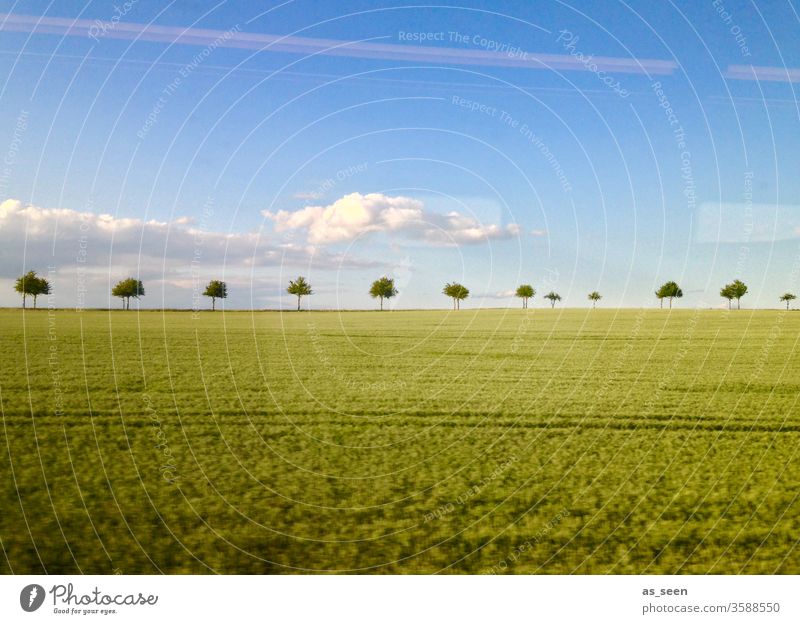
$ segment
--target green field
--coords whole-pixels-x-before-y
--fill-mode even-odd
[[[0,400],[3,422],[0,468],[0,571],[7,573],[287,573],[305,571],[353,571],[383,573],[800,573],[800,404],[800,313],[780,311],[606,310],[463,310],[459,311],[251,313],[132,312],[0,311]]]

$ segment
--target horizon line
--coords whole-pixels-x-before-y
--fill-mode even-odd
[[[16,310],[36,312],[57,311],[84,312],[104,311],[115,312],[187,312],[191,313],[242,312],[288,312],[292,314],[314,312],[376,312],[380,313],[407,312],[433,312],[440,311],[455,312],[507,310],[537,310],[541,311],[574,310],[608,311],[617,310],[646,310],[650,309],[668,312],[673,311],[709,311],[732,312],[763,311],[800,311],[800,308],[770,307],[756,307],[752,308],[684,307],[662,308],[658,306],[615,306],[595,308],[588,306],[533,307],[525,308],[514,306],[492,306],[473,307],[454,310],[450,307],[432,308],[406,308],[394,309],[364,308],[319,308],[298,310],[294,307],[278,308],[222,308],[215,310],[208,308],[199,309],[166,307],[138,308],[127,310],[120,307],[49,307],[45,305],[36,308],[17,306],[0,306],[0,310]]]

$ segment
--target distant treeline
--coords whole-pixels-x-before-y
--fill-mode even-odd
[[[51,295],[52,291],[50,282],[32,270],[16,280],[14,290],[22,295],[22,307],[25,308],[28,295],[32,297],[35,310],[38,295]],[[123,309],[130,310],[130,299],[139,299],[146,294],[142,280],[130,277],[118,282],[111,290],[112,296],[120,298]],[[389,300],[398,294],[394,280],[386,276],[382,276],[371,284],[368,293],[372,298],[380,300],[380,310],[384,309],[384,300]],[[737,279],[721,288],[720,296],[728,301],[728,308],[731,309],[733,300],[737,301],[737,309],[740,309],[740,299],[748,293],[748,287],[741,280]],[[665,298],[671,310],[674,299],[683,298],[683,291],[675,281],[667,281],[654,293],[662,309]],[[297,310],[300,312],[302,297],[315,294],[310,283],[302,275],[289,282],[286,292],[297,297]],[[461,302],[469,297],[470,292],[467,287],[457,282],[447,282],[441,293],[452,299],[454,311],[460,309]],[[226,282],[219,280],[211,280],[202,295],[211,299],[213,311],[216,307],[216,299],[227,299],[228,293]],[[529,284],[522,284],[515,290],[515,296],[521,299],[523,309],[528,308],[528,303],[536,294],[536,290]],[[542,297],[548,300],[552,309],[562,298],[558,293],[551,291]],[[786,292],[779,297],[779,301],[784,302],[788,311],[791,302],[797,298],[792,292]],[[587,296],[593,307],[603,298],[599,291],[592,291]]]

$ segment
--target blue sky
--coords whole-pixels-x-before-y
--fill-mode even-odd
[[[671,278],[682,283],[683,306],[720,307],[719,287],[738,276],[751,286],[745,306],[773,307],[782,292],[800,289],[800,183],[798,179],[800,52],[798,7],[783,2],[579,3],[460,2],[458,8],[419,8],[419,2],[261,3],[149,2],[56,4],[4,1],[0,23],[0,144],[5,158],[0,177],[0,305],[18,305],[11,281],[24,270],[36,269],[54,280],[56,306],[108,306],[110,283],[139,274],[148,290],[141,307],[190,307],[197,304],[197,284],[220,277],[229,283],[228,308],[292,306],[283,290],[289,277],[306,274],[314,286],[313,308],[372,308],[368,283],[384,273],[395,277],[400,291],[396,307],[445,307],[442,283],[458,279],[473,291],[472,306],[517,306],[508,293],[520,283],[532,283],[541,294],[556,289],[567,306],[587,306],[586,293],[599,289],[605,306],[653,306],[656,285]]]

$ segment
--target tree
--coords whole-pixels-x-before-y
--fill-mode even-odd
[[[120,281],[112,288],[112,296],[121,297],[123,309],[130,310],[130,299],[133,298],[139,299],[140,297],[145,295],[145,290],[141,281],[131,277]]]
[[[522,299],[523,309],[528,309],[528,300],[534,296],[536,292],[532,285],[524,284],[519,286],[516,290],[515,295]]]
[[[720,291],[720,296],[728,300],[728,305],[729,311],[731,308],[731,303],[735,296],[732,289],[731,285],[727,283]]]
[[[723,291],[729,289],[730,295],[737,300],[737,309],[740,309],[740,299],[748,292],[748,287],[740,280],[736,279],[730,284],[726,285],[723,289]]]
[[[786,304],[786,309],[789,310],[789,306],[791,301],[795,300],[797,297],[792,293],[786,292],[788,293],[784,293],[780,298],[780,301],[784,301]]]
[[[372,298],[380,298],[380,309],[383,310],[383,303],[384,299],[389,299],[397,295],[398,292],[394,285],[394,280],[388,277],[383,276],[372,283],[369,293]]]
[[[673,281],[668,281],[659,288],[655,293],[660,302],[661,308],[663,308],[663,299],[666,298],[669,300],[669,306],[671,310],[673,298],[680,298],[683,296],[683,292],[677,283]]]
[[[299,276],[296,280],[290,280],[289,285],[287,288],[287,293],[297,296],[297,311],[300,311],[301,299],[304,296],[309,296],[313,294],[313,291],[310,285],[303,276]]]
[[[227,287],[225,281],[213,280],[208,283],[203,295],[212,298],[212,311],[215,311],[215,302],[216,298],[225,299],[227,296]]]
[[[456,282],[452,283],[447,283],[443,289],[442,293],[453,299],[453,303],[454,309],[460,309],[460,301],[466,299],[469,295],[469,289],[462,285]]]
[[[554,292],[552,291],[543,297],[546,299],[550,300],[551,304],[551,308],[554,308],[556,302],[561,300],[561,296]]]
[[[36,309],[36,303],[38,295],[45,295],[51,293],[51,287],[49,281],[44,278],[38,276],[35,271],[30,271],[17,279],[15,285],[15,291],[23,295],[23,308],[26,308],[26,299],[29,295],[33,297],[34,303],[34,309]]]
[[[35,271],[30,271],[17,279],[15,285],[15,291],[21,294],[23,298],[23,309],[26,309],[26,297],[33,294],[35,280],[37,279]]]
[[[596,306],[597,300],[598,302],[601,298],[602,300],[602,296],[598,291],[594,291],[588,294],[588,299],[593,302],[593,308],[597,307]]]

